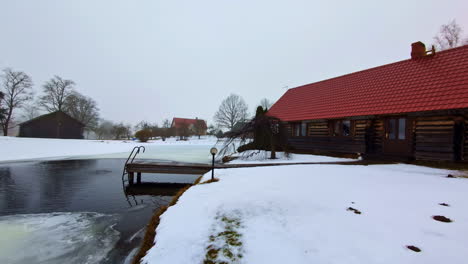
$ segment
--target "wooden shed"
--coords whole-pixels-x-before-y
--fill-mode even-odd
[[[359,153],[367,157],[451,161],[468,161],[468,45],[439,52],[433,50],[427,51],[423,43],[417,42],[412,44],[411,59],[389,64],[290,89],[273,105],[268,114],[279,118],[286,123],[289,130],[289,144],[298,152],[321,153]]]
[[[40,116],[20,124],[19,138],[20,137],[47,138],[77,139],[83,139],[83,134],[85,125],[79,121],[73,118],[67,114],[61,111],[55,112]]]

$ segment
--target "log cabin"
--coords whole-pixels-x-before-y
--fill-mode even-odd
[[[356,153],[368,158],[409,160],[453,161],[468,162],[468,45],[438,52],[433,48],[428,51],[422,41],[411,44],[411,58],[397,62],[298,87],[290,89],[268,110],[268,115],[277,117],[286,124],[289,144],[295,152],[326,154]]]

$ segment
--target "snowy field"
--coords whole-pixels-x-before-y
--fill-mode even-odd
[[[171,207],[162,215],[160,224],[157,229],[156,244],[143,259],[143,263],[221,263],[318,263],[340,264],[409,263],[433,264],[444,263],[458,264],[467,263],[468,249],[468,178],[447,178],[448,174],[458,175],[462,172],[444,170],[410,165],[397,164],[364,166],[352,165],[300,165],[216,170],[218,182],[196,185],[183,194],[176,205]],[[436,221],[432,217],[437,215],[445,216],[453,221],[448,223]],[[416,246],[421,252],[411,251],[407,246]],[[210,178],[210,172],[204,175],[204,182]]]
[[[11,137],[0,137],[0,162],[19,161],[23,160],[44,159],[96,158],[127,158],[131,150],[136,146],[145,146],[148,151],[138,157],[140,158],[177,160],[176,158],[189,159],[186,161],[201,161],[200,157],[204,160],[209,161],[209,149],[218,142],[216,137],[202,137],[202,139],[194,137],[187,141],[177,141],[176,138],[171,138],[164,141],[160,140],[143,143],[136,141],[126,140],[90,140],[56,139],[26,138]],[[171,151],[167,151],[170,146]]]
[[[294,163],[317,162],[346,162],[357,161],[357,159],[342,158],[338,158],[326,156],[318,155],[296,154],[291,153],[287,155],[283,152],[277,152],[275,160],[269,159],[272,152],[268,151],[248,150],[250,151],[245,151],[239,154],[239,152],[231,156],[238,158],[230,162],[230,164],[241,164],[264,163]]]
[[[218,142],[217,137],[205,136],[200,139],[197,137],[192,137],[187,141],[179,141],[175,138],[170,138],[165,141],[159,140],[142,143],[137,141],[127,140],[85,140],[63,139],[22,138],[14,137],[0,137],[0,163],[7,162],[33,160],[52,160],[75,159],[116,158],[127,158],[131,151],[136,146],[145,146],[146,150],[145,153],[140,153],[137,158],[146,159],[153,159],[186,162],[197,162],[204,163],[211,162],[210,148],[215,147],[219,149],[223,147],[222,142]],[[269,157],[269,152],[246,151],[241,155],[237,154],[233,154],[240,158],[231,162],[235,164],[242,163],[267,163],[271,162],[278,163],[303,162],[333,162],[356,161],[352,159],[335,158],[325,156],[292,154],[288,158],[281,152],[276,153],[278,158],[273,161],[264,158]]]

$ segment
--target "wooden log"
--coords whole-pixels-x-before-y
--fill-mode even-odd
[[[141,177],[142,173],[141,172],[137,172],[137,184],[140,184],[141,182]]]
[[[445,121],[416,121],[416,125],[418,126],[425,125],[437,126],[442,125],[453,125],[454,123],[454,121],[452,120],[447,120]]]
[[[434,145],[430,146],[426,146],[416,145],[415,150],[418,151],[424,151],[442,153],[448,153],[453,152],[453,146],[447,145],[440,145],[438,146]]]
[[[415,151],[415,155],[416,159],[424,159],[439,160],[443,160],[450,161],[454,159],[454,157],[453,152],[447,153],[426,152],[424,152],[426,151]]]
[[[421,131],[427,130],[438,131],[452,130],[455,128],[452,126],[416,126],[416,131],[422,130]]]
[[[128,172],[128,179],[129,185],[133,185],[134,181],[134,172]]]

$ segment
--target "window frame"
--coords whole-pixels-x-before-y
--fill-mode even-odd
[[[329,123],[330,136],[337,137],[342,137],[346,138],[353,137],[354,135],[354,127],[355,123],[354,120],[348,119],[340,119],[338,120],[331,120]],[[343,124],[345,121],[349,121],[349,134],[347,135],[343,135],[343,132],[344,128]],[[338,127],[339,133],[336,132],[336,131]]]
[[[391,118],[387,118],[386,129],[386,133],[385,135],[387,140],[398,141],[403,141],[408,139],[407,131],[408,127],[408,118],[406,117],[393,117]],[[401,137],[400,128],[401,123],[399,122],[404,119],[404,124],[403,137]],[[395,138],[391,138],[390,124],[393,122],[394,137]]]
[[[304,121],[302,122],[295,122],[291,123],[291,131],[292,137],[308,137],[309,135],[309,123]],[[304,130],[305,128],[305,132]]]

